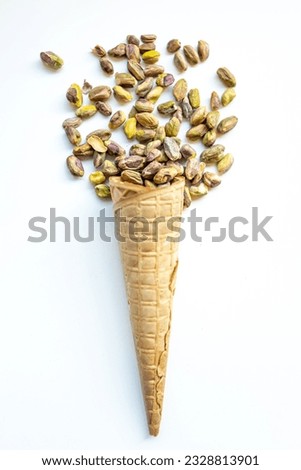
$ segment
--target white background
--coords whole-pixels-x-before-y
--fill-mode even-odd
[[[137,449],[157,451],[168,449],[299,449],[301,440],[300,299],[300,187],[300,4],[296,1],[168,2],[76,1],[0,0],[1,86],[1,159],[0,182],[1,207],[0,386],[0,449]],[[192,206],[200,217],[219,216],[224,225],[233,216],[250,217],[252,206],[259,207],[259,217],[274,216],[267,229],[275,241],[211,243],[208,234],[202,245],[187,237],[180,247],[180,266],[177,283],[163,418],[159,438],[148,437],[117,244],[114,240],[109,244],[96,239],[90,243],[64,243],[61,230],[57,242],[29,243],[28,219],[35,216],[49,217],[49,207],[55,207],[58,214],[69,218],[80,217],[83,236],[88,216],[95,218],[103,207],[112,214],[112,205],[96,198],[87,177],[93,165],[88,161],[84,180],[74,180],[65,168],[65,159],[71,151],[60,123],[73,113],[65,99],[65,91],[73,81],[82,84],[84,77],[94,85],[113,82],[102,75],[96,58],[88,51],[98,42],[108,49],[123,41],[128,33],[138,34],[151,32],[158,33],[157,49],[164,51],[167,40],[177,36],[185,44],[195,44],[201,37],[211,45],[210,60],[185,74],[190,86],[199,86],[205,105],[212,89],[223,90],[214,73],[219,66],[228,66],[237,75],[237,98],[223,114],[239,115],[239,126],[223,140],[228,150],[234,154],[235,163],[220,187]],[[48,72],[40,63],[39,52],[52,49],[65,59],[65,67],[57,73]],[[98,114],[82,126],[83,134],[106,123]],[[170,57],[163,54],[162,61],[170,71],[175,72]],[[124,61],[115,65],[120,72],[125,66]],[[115,138],[123,144],[123,137],[120,131]],[[114,111],[120,106],[112,99]]]

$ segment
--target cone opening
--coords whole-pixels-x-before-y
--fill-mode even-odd
[[[136,198],[137,196],[146,197],[148,196],[152,198],[155,193],[163,194],[166,193],[173,192],[177,189],[183,187],[184,189],[185,180],[183,177],[179,177],[175,178],[173,182],[169,186],[159,187],[152,188],[128,182],[122,181],[120,177],[111,177],[110,180],[111,193],[114,204],[115,210],[119,207],[119,203],[125,200],[127,201],[131,198]]]

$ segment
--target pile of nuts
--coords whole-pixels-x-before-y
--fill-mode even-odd
[[[221,97],[215,91],[211,94],[209,111],[201,103],[200,94],[197,88],[189,89],[187,82],[183,77],[176,81],[173,74],[165,72],[163,65],[157,65],[160,55],[155,46],[156,34],[141,35],[141,42],[136,36],[128,35],[126,43],[122,43],[107,51],[100,45],[95,46],[92,51],[99,59],[100,67],[106,75],[114,75],[114,66],[111,59],[124,58],[127,62],[127,72],[115,72],[115,86],[111,87],[104,85],[92,87],[86,80],[81,88],[78,84],[72,84],[66,92],[67,99],[75,109],[76,116],[65,120],[62,125],[70,142],[74,147],[72,155],[67,158],[67,165],[71,173],[76,176],[84,176],[82,160],[93,158],[95,169],[89,178],[95,189],[97,195],[102,198],[110,196],[109,177],[119,175],[121,180],[152,188],[169,185],[178,176],[185,176],[184,206],[189,207],[192,199],[204,196],[208,191],[221,183],[220,175],[229,170],[233,163],[233,156],[229,153],[225,154],[225,146],[216,143],[217,138],[233,129],[237,123],[237,117],[231,116],[221,120],[219,109],[230,104],[235,97],[236,78],[226,67],[217,69],[217,75],[226,87]],[[200,39],[195,50],[191,45],[184,45],[182,53],[180,40],[172,39],[167,43],[167,51],[174,54],[174,63],[180,74],[188,68],[206,60],[209,55],[209,45]],[[83,120],[91,117],[98,112],[109,118],[108,129],[98,129],[87,135],[84,144],[78,129]],[[205,147],[198,159],[195,149],[188,143],[182,143],[178,137],[183,119],[190,123],[190,127],[186,134],[187,141],[194,142],[201,141]],[[117,143],[111,139],[114,130],[122,127],[128,140],[137,140],[131,146],[128,152]],[[120,105],[136,100],[127,117],[123,110],[113,112],[109,102],[112,94]],[[53,69],[64,62],[52,52],[41,53],[41,60],[50,68],[53,59]],[[168,87],[172,87],[173,99],[156,104]],[[155,107],[160,115],[168,118],[166,125],[161,125],[157,117],[154,113]],[[209,165],[215,165],[218,173],[207,171]],[[88,95],[90,104],[83,104],[83,95]]]

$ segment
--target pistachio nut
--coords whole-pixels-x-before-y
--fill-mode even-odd
[[[137,82],[136,80],[131,74],[127,73],[116,73],[115,76],[115,81],[116,85],[119,85],[124,87],[125,88],[131,88],[135,86],[136,86]]]
[[[173,117],[166,123],[165,128],[165,132],[167,137],[175,137],[178,135],[180,128],[181,123],[180,122],[177,117]]]
[[[206,133],[208,130],[207,126],[203,123],[196,126],[191,127],[186,133],[186,136],[189,140],[194,141],[200,140]]]
[[[145,97],[152,88],[153,86],[154,79],[152,77],[148,77],[142,81],[136,88],[136,95],[140,97]]]
[[[130,170],[124,170],[121,174],[121,181],[124,181],[129,182],[135,184],[143,185],[143,180],[140,173],[138,171]]]
[[[203,40],[199,40],[198,43],[197,49],[199,57],[201,62],[204,62],[209,56],[209,46],[207,42]]]
[[[156,131],[154,138],[156,140],[161,140],[159,141],[163,142],[166,136],[165,129],[165,127],[163,126],[159,126]]]
[[[145,164],[145,157],[142,157],[138,155],[134,155],[120,159],[118,165],[121,170],[142,170]]]
[[[141,35],[140,38],[143,43],[150,43],[154,42],[157,38],[158,37],[154,34],[143,34],[145,35]]]
[[[149,180],[153,179],[157,172],[163,167],[162,163],[159,163],[159,162],[155,160],[151,162],[142,170],[142,177],[148,180]]]
[[[91,51],[93,54],[100,58],[102,58],[106,56],[106,52],[104,48],[100,45],[96,45]]]
[[[173,100],[159,104],[157,108],[158,112],[164,115],[173,114],[177,109],[175,101],[171,101]]]
[[[107,148],[103,141],[100,137],[95,135],[91,135],[87,140],[87,142],[92,148],[94,150],[99,153],[105,153],[107,150]]]
[[[145,72],[140,64],[134,60],[129,60],[127,63],[127,67],[129,72],[139,81],[144,80],[145,76]]]
[[[133,117],[126,120],[126,121],[123,128],[125,134],[128,139],[133,139],[136,135],[137,128],[136,125],[137,122],[135,117]]]
[[[212,146],[215,142],[217,138],[217,133],[215,129],[212,129],[207,132],[206,133],[203,138],[202,141],[205,146],[208,147]]]
[[[127,39],[127,43],[130,44],[134,44],[138,46],[139,46],[140,42],[139,38],[137,36],[133,35],[128,35],[126,39]]]
[[[126,56],[126,45],[123,43],[121,43],[116,46],[109,50],[108,49],[108,54],[110,57],[117,58],[121,58]]]
[[[201,160],[209,164],[212,163],[217,163],[220,159],[225,149],[224,145],[216,144],[205,150],[201,153]]]
[[[186,97],[188,89],[188,85],[186,80],[184,79],[179,79],[175,84],[173,87],[173,94],[176,100],[180,102]]]
[[[159,170],[155,175],[153,179],[154,183],[157,184],[162,184],[167,183],[171,181],[175,178],[177,174],[177,170],[175,168],[166,166],[159,169]]]
[[[110,119],[109,124],[109,128],[113,130],[118,128],[123,125],[126,120],[126,116],[124,112],[122,111],[118,111],[114,113]]]
[[[217,186],[221,183],[221,179],[217,174],[210,172],[205,172],[203,175],[203,181],[205,185],[209,188],[213,188]]]
[[[101,69],[108,75],[112,75],[114,72],[114,68],[112,62],[106,58],[101,58],[99,61]]]
[[[188,144],[184,144],[180,149],[181,154],[183,158],[188,159],[188,158],[192,158],[196,157],[196,151]]]
[[[207,114],[206,119],[206,124],[208,128],[208,129],[212,129],[216,127],[218,123],[220,115],[219,111],[215,110],[217,111],[212,111]]]
[[[231,103],[236,96],[235,88],[227,88],[223,94],[221,98],[222,105],[225,107],[226,106]]]
[[[144,98],[141,98],[137,100],[134,106],[138,113],[149,112],[153,112],[154,108],[154,103]]]
[[[101,166],[105,160],[106,156],[106,153],[102,153],[94,152],[93,159],[93,164],[95,168],[97,168]]]
[[[97,107],[96,109],[95,105],[84,105],[82,106],[76,110],[76,115],[82,118],[88,118],[92,116],[97,112]]]
[[[197,185],[201,182],[202,178],[203,175],[206,167],[206,163],[204,162],[200,162],[199,165],[197,173],[192,180],[192,185]]]
[[[144,70],[145,77],[156,77],[161,74],[164,73],[164,67],[160,65],[156,64],[154,65],[147,65]]]
[[[154,115],[151,113],[147,112],[143,112],[141,113],[137,113],[137,115],[135,116],[138,123],[145,128],[150,129],[157,128],[159,124],[158,118]]]
[[[146,162],[149,163],[160,158],[162,156],[162,152],[157,148],[151,150],[147,153],[146,154]]]
[[[164,150],[165,153],[168,158],[169,159],[173,161],[179,160],[181,157],[180,149],[180,145],[177,139],[173,137],[166,137],[163,142],[163,146]]]
[[[49,68],[53,70],[57,70],[61,68],[62,67],[64,63],[63,59],[53,52],[49,51],[45,51],[47,52],[41,52],[40,55],[41,60],[44,65]]]
[[[115,97],[118,101],[122,103],[126,103],[131,101],[133,97],[129,92],[122,87],[117,85],[113,87],[113,92]]]
[[[119,174],[119,170],[115,164],[109,160],[105,160],[102,165],[101,164],[100,170],[104,175],[107,179],[108,178],[112,176],[115,176]]]
[[[111,140],[107,140],[109,141],[104,141],[104,142],[107,147],[107,153],[112,156],[121,156],[125,154],[125,149],[117,143]]]
[[[142,43],[139,47],[140,54],[143,54],[148,51],[155,50],[156,48],[156,44],[154,43]]]
[[[153,64],[159,61],[160,55],[159,51],[155,50],[151,50],[143,53],[142,58],[145,63],[149,64]]]
[[[95,191],[98,197],[102,198],[106,198],[111,196],[110,189],[108,185],[103,184],[99,184],[95,186]]]
[[[107,179],[101,171],[95,171],[90,174],[89,177],[90,182],[94,185],[102,184]]]
[[[92,89],[89,93],[89,99],[94,102],[99,101],[107,101],[110,97],[112,93],[111,87],[104,85],[100,86],[97,86],[93,88]]]
[[[101,101],[98,101],[94,102],[95,106],[100,113],[105,116],[110,116],[112,113],[112,109],[109,103]]]
[[[136,140],[137,138],[138,142],[148,142],[154,139],[156,135],[156,131],[153,129],[145,129],[141,128],[143,129],[137,129],[136,136]]]
[[[81,88],[78,84],[74,83],[68,88],[66,95],[67,100],[75,107],[78,108],[82,106],[83,102],[83,96]]]
[[[180,104],[180,107],[182,111],[182,115],[183,115],[185,119],[190,119],[190,118],[193,113],[193,109],[190,103],[188,98],[186,97],[185,97]]]
[[[144,156],[145,154],[146,149],[146,145],[142,144],[134,144],[130,147],[129,151],[129,155],[135,155]]]
[[[192,199],[199,198],[205,196],[207,193],[208,195],[208,187],[203,183],[198,184],[200,185],[191,185],[189,189],[190,195]]]
[[[150,101],[154,103],[159,99],[164,90],[164,88],[159,86],[157,86],[151,90],[146,96],[146,98]]]
[[[82,177],[84,174],[84,169],[81,161],[76,156],[72,155],[68,157],[67,157],[66,161],[68,169],[74,176],[77,176]]]
[[[174,63],[179,72],[181,73],[187,70],[187,64],[183,54],[178,50],[175,54],[174,57]]]
[[[218,94],[216,93],[218,92],[213,91],[211,95],[210,102],[210,106],[212,111],[213,111],[217,110],[221,108],[221,102]]]
[[[225,67],[222,67],[217,70],[217,74],[223,83],[228,87],[235,87],[236,85],[236,79],[234,75]]]
[[[181,42],[177,39],[172,39],[168,41],[167,46],[167,51],[170,53],[174,53],[178,51],[181,47]]]
[[[87,143],[83,144],[82,144],[73,148],[73,154],[79,158],[86,158],[93,157],[94,151],[92,147]]]
[[[225,155],[224,155],[222,159],[221,158],[217,164],[217,169],[220,174],[223,174],[229,170],[233,164],[234,160],[233,155],[229,153]]]
[[[236,116],[231,116],[226,118],[221,121],[220,122],[217,127],[217,130],[219,134],[224,134],[230,131],[231,130],[237,125],[238,119]]]
[[[200,124],[201,124],[206,120],[207,110],[205,106],[201,106],[194,111],[190,117],[190,122],[191,126],[197,126]]]
[[[198,173],[200,168],[200,162],[194,157],[192,157],[187,159],[185,170],[185,177],[189,180],[191,181]]]
[[[200,94],[198,89],[196,88],[192,88],[188,93],[188,98],[191,105],[193,109],[195,109],[199,108],[201,103],[200,98]]]
[[[195,65],[199,63],[199,57],[197,51],[190,45],[187,45],[183,46],[183,51],[187,61],[191,66]]]
[[[169,73],[163,73],[157,76],[156,83],[158,86],[165,87],[165,88],[173,84],[175,79],[173,75]]]
[[[81,141],[81,135],[79,131],[75,128],[71,126],[69,126],[65,128],[65,132],[67,136],[68,139],[72,145],[79,145]]]
[[[158,139],[155,140],[146,144],[145,147],[145,155],[147,155],[147,153],[154,149],[158,149],[159,148],[162,146],[162,142]]]
[[[72,127],[76,128],[80,126],[82,123],[82,119],[79,117],[71,117],[73,118],[68,118],[64,120],[62,125],[64,129],[65,128],[68,127]]]
[[[128,60],[132,60],[138,62],[140,62],[141,58],[140,57],[140,52],[139,47],[135,44],[127,44],[125,47],[126,53],[126,58],[127,56]]]

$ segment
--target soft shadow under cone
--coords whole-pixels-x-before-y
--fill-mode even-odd
[[[110,184],[115,213],[115,223],[119,220],[117,230],[120,235],[119,243],[123,266],[132,326],[150,434],[156,436],[159,432],[162,410],[172,312],[172,305],[178,261],[178,242],[172,240],[179,237],[180,218],[183,210],[183,201],[184,179],[180,178],[169,186],[161,188],[149,188],[121,181],[119,177],[110,177]],[[135,233],[135,225],[140,231]],[[144,241],[136,241],[143,237]]]

